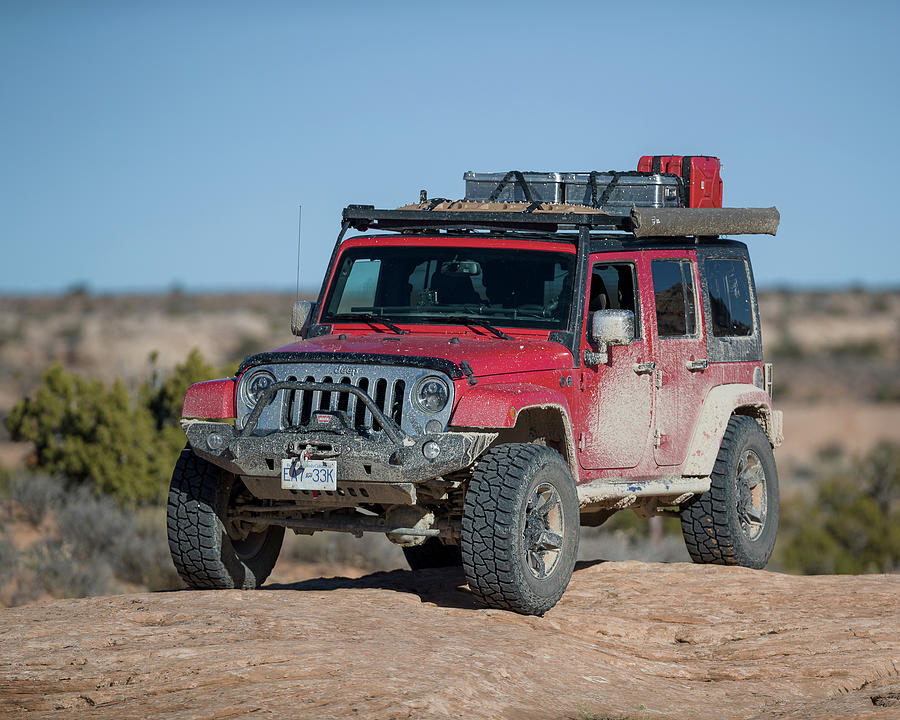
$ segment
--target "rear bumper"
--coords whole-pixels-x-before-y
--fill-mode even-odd
[[[447,432],[404,438],[397,443],[384,434],[364,435],[355,431],[335,432],[306,432],[276,431],[261,435],[239,434],[231,424],[196,420],[183,420],[182,425],[190,446],[197,455],[235,475],[254,477],[280,478],[282,459],[302,457],[337,460],[337,481],[354,482],[421,483],[469,467],[496,437],[496,433]],[[436,442],[441,452],[434,460],[426,459],[422,447],[429,442]]]

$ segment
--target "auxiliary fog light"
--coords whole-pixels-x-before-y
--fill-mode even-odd
[[[422,451],[425,458],[429,460],[434,460],[440,455],[441,449],[437,442],[429,441],[423,445]]]
[[[221,449],[224,445],[224,438],[220,434],[216,433],[210,433],[207,438],[207,444],[210,449],[216,451]]]

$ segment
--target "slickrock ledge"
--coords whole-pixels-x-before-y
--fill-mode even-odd
[[[900,718],[900,575],[798,577],[739,568],[635,562],[580,564],[562,601],[542,619],[477,608],[457,570],[379,573],[356,579],[320,579],[251,591],[187,591],[65,600],[0,610],[0,718],[365,718],[369,720],[404,718],[719,718]]]

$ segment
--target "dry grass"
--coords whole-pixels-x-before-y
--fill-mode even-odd
[[[92,496],[86,487],[67,488],[62,481],[41,475],[19,473],[6,482],[5,496],[0,502],[0,566],[4,571],[0,579],[0,605],[17,605],[52,597],[79,597],[108,594],[138,589],[160,590],[183,587],[171,564],[165,537],[164,508],[145,508],[137,512],[122,509],[108,498]]]

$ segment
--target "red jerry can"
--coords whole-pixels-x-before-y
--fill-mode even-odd
[[[717,157],[707,156],[642,156],[638,164],[638,171],[647,172],[670,173],[681,177],[687,190],[687,206],[693,208],[715,208],[722,207],[723,185],[720,175],[721,163]]]

